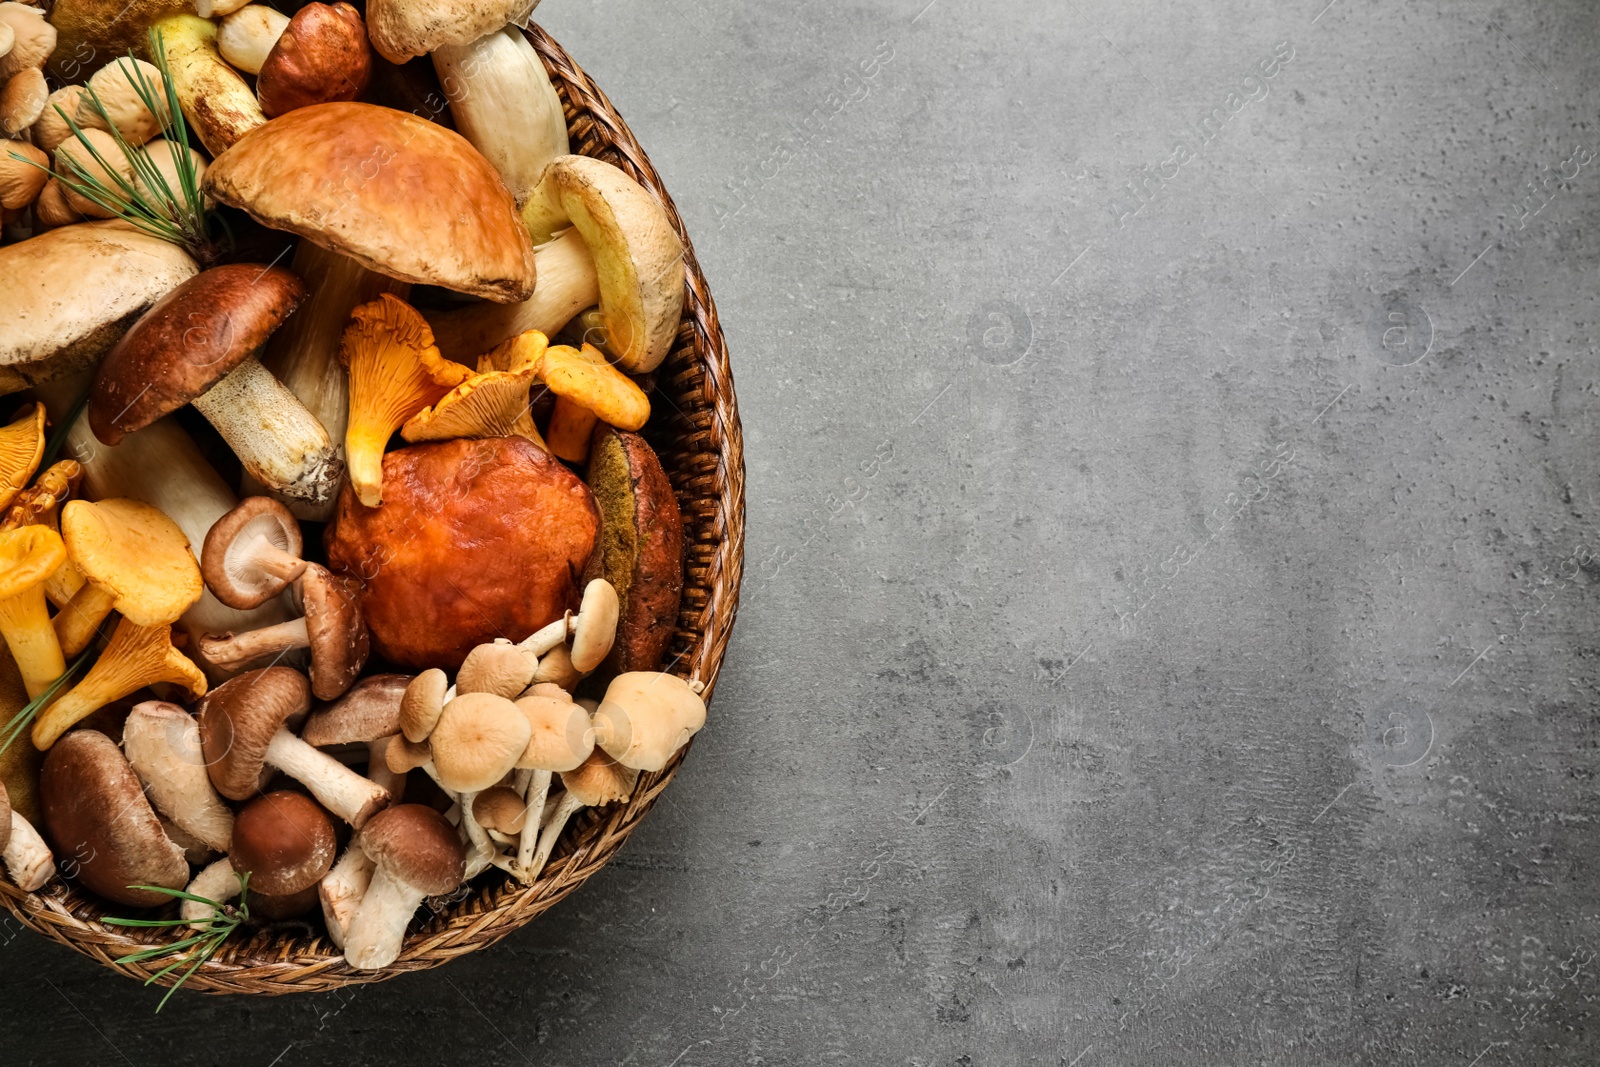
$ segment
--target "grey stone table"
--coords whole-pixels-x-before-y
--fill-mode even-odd
[[[1208,3],[867,0],[835,6],[702,0],[549,0],[538,14],[626,113],[681,205],[725,317],[748,438],[750,536],[743,608],[711,721],[676,783],[619,857],[576,896],[501,945],[441,970],[343,994],[268,1002],[181,996],[154,1017],[157,995],[25,934],[0,949],[0,1060],[7,1064],[255,1065],[584,1064],[1434,1064],[1593,1063],[1600,1054],[1600,893],[1596,893],[1600,538],[1596,265],[1600,258],[1600,31],[1588,0],[1224,0]]]

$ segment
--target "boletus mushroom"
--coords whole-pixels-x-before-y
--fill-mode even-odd
[[[254,608],[283,592],[306,571],[308,564],[302,557],[303,541],[299,524],[284,505],[268,497],[247,497],[215,523],[205,536],[200,563],[205,584],[224,605],[243,610]]]
[[[186,404],[193,404],[223,435],[252,476],[277,493],[321,502],[336,492],[342,471],[325,429],[253,355],[306,295],[302,281],[282,268],[242,263],[214,267],[183,283],[143,315],[104,359],[96,376],[87,411],[95,436],[109,445]]]
[[[534,290],[535,268],[532,246],[509,194],[490,164],[462,136],[412,114],[357,102],[333,102],[297,108],[215,158],[204,179],[206,191],[221,203],[241,209],[266,226],[287,231],[349,257],[374,270],[413,283],[436,285],[502,302],[525,300]]]
[[[458,667],[472,648],[501,636],[517,642],[578,606],[580,579],[598,537],[598,514],[585,486],[555,458],[524,439],[511,437],[429,443],[393,451],[383,458],[384,505],[380,508],[363,507],[352,490],[344,490],[336,520],[326,535],[329,566],[365,583],[364,609],[376,652],[394,663],[415,668]]]
[[[204,637],[200,643],[200,657],[225,672],[237,671],[246,665],[299,648],[309,649],[312,692],[320,699],[333,700],[349,688],[366,662],[370,645],[357,584],[316,564],[310,564],[294,586],[303,614],[298,618],[250,632]]]
[[[325,4],[313,1],[297,10],[258,69],[257,94],[264,112],[270,119],[312,104],[355,100],[366,88],[371,76],[371,56],[365,26],[359,12],[348,3]]]
[[[245,800],[255,793],[264,768],[274,767],[303,784],[324,807],[357,828],[389,803],[390,797],[386,790],[309,745],[290,732],[284,724],[310,709],[311,689],[306,677],[286,667],[268,667],[239,675],[211,692],[200,705],[199,716],[203,747],[212,781],[222,795],[233,800]]]
[[[356,843],[375,865],[371,882],[345,935],[345,959],[355,969],[372,970],[387,966],[397,958],[403,945],[404,932],[417,908],[427,896],[450,892],[463,882],[466,870],[466,851],[455,830],[441,814],[423,805],[401,804],[378,814],[357,834]]]
[[[41,769],[40,788],[45,831],[60,855],[75,857],[76,878],[90,890],[111,901],[135,907],[152,907],[168,902],[168,895],[131,887],[148,885],[180,891],[188,881],[189,867],[182,850],[165,835],[140,782],[114,741],[102,733],[86,729],[72,732],[49,752]]]

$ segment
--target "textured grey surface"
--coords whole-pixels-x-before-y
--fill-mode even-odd
[[[611,867],[537,925],[444,969],[341,995],[267,1002],[180,997],[153,1018],[157,995],[25,934],[0,948],[1,1062],[51,1064],[745,1064],[1588,1063],[1599,1057],[1600,905],[1595,888],[1597,723],[1596,298],[1600,35],[1590,0],[1039,2],[900,0],[827,6],[702,0],[548,0],[539,15],[627,114],[678,199],[725,317],[748,440],[750,537],[743,609],[709,725],[675,785]]]

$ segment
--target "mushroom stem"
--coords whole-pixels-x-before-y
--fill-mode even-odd
[[[343,469],[328,431],[306,407],[254,357],[248,357],[192,403],[219,431],[251,475],[272,492],[316,506],[324,504],[336,497]]]
[[[54,626],[63,654],[68,657],[76,656],[93,641],[99,627],[113,611],[115,598],[113,593],[92,583],[85,583],[55,617]]]
[[[33,892],[43,887],[55,873],[54,857],[38,831],[20,814],[13,810],[10,815],[10,838],[3,851],[3,861],[10,878],[24,892]]]
[[[346,944],[346,934],[370,886],[376,866],[359,845],[352,842],[338,861],[318,885],[318,892],[330,940],[337,948],[344,949]]]
[[[548,822],[539,833],[537,849],[529,863],[523,869],[526,881],[531,882],[542,870],[567,822],[577,811],[586,806],[569,792],[565,794]]]
[[[281,726],[273,737],[266,751],[266,762],[303,784],[325,808],[358,829],[374,814],[387,806],[392,798],[385,789],[304,742]]]
[[[267,537],[258,534],[238,550],[241,565],[258,567],[283,582],[292,582],[303,574],[307,567],[307,562],[297,555],[287,552],[271,542]]]
[[[65,658],[49,616],[43,584],[39,583],[0,602],[0,631],[22,675],[29,698],[37,697],[66,670]]]
[[[573,629],[570,612],[561,618],[544,626],[517,645],[535,656],[543,656],[558,645],[565,641]]]
[[[227,673],[236,673],[257,660],[276,656],[295,649],[308,647],[310,639],[306,620],[304,616],[244,633],[204,637],[200,643],[200,653],[207,663]]]
[[[223,857],[203,868],[192,880],[186,888],[186,893],[220,903],[225,903],[238,895],[240,888],[238,876],[228,857]],[[185,899],[180,904],[180,917],[196,928],[203,928],[209,925],[216,916],[216,908],[198,901]]]
[[[204,677],[196,666],[171,645],[170,626],[140,627],[124,618],[119,622],[110,642],[82,680],[43,712],[34,723],[32,738],[36,748],[47,749],[64,733],[79,721],[101,707],[154,683],[165,682],[180,684],[198,697],[207,690]]]
[[[468,841],[475,855],[493,855],[496,850],[484,829],[477,820],[473,810],[473,805],[478,795],[477,791],[456,794],[459,798],[458,803],[460,807],[461,821],[460,825],[465,830]]]
[[[425,898],[426,893],[402,882],[381,868],[376,868],[360,906],[345,932],[345,959],[354,969],[373,970],[387,966],[397,958],[401,951],[405,931],[412,917]]]
[[[404,794],[407,776],[406,772],[396,772],[389,769],[385,756],[391,737],[385,737],[367,743],[368,754],[367,777],[389,793],[392,798],[398,799]]]
[[[349,402],[347,372],[337,357],[341,334],[352,308],[388,292],[403,298],[410,292],[409,284],[370,271],[352,259],[302,239],[297,246],[290,269],[305,282],[310,295],[294,314],[270,338],[261,361],[325,428],[342,463]],[[297,498],[285,501],[298,518],[315,521],[329,521],[337,507],[336,495],[318,506]]]
[[[544,806],[553,774],[544,770],[537,770],[534,774],[526,795],[526,805],[528,812],[520,837],[514,873],[523,884],[530,883],[539,872],[532,866],[536,847],[540,842]]]
[[[551,337],[581,312],[597,303],[601,295],[593,257],[578,230],[569,229],[534,251],[538,284],[532,297],[520,303],[506,304],[486,302],[426,315],[442,355],[458,362],[469,362],[510,338],[533,329]]]

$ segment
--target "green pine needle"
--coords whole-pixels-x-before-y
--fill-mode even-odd
[[[155,1011],[159,1013],[174,993],[206,962],[211,959],[233,933],[249,919],[248,894],[249,872],[237,875],[240,884],[239,905],[233,906],[183,891],[163,887],[143,885],[128,888],[166,895],[174,899],[191,901],[209,905],[213,916],[197,933],[173,942],[134,952],[117,958],[116,964],[132,964],[172,956],[172,962],[151,974],[143,984],[147,986],[165,977],[187,964],[187,968],[170,987]],[[156,928],[193,927],[191,922],[181,918],[154,920],[111,918],[101,920],[105,925],[129,928]]]

